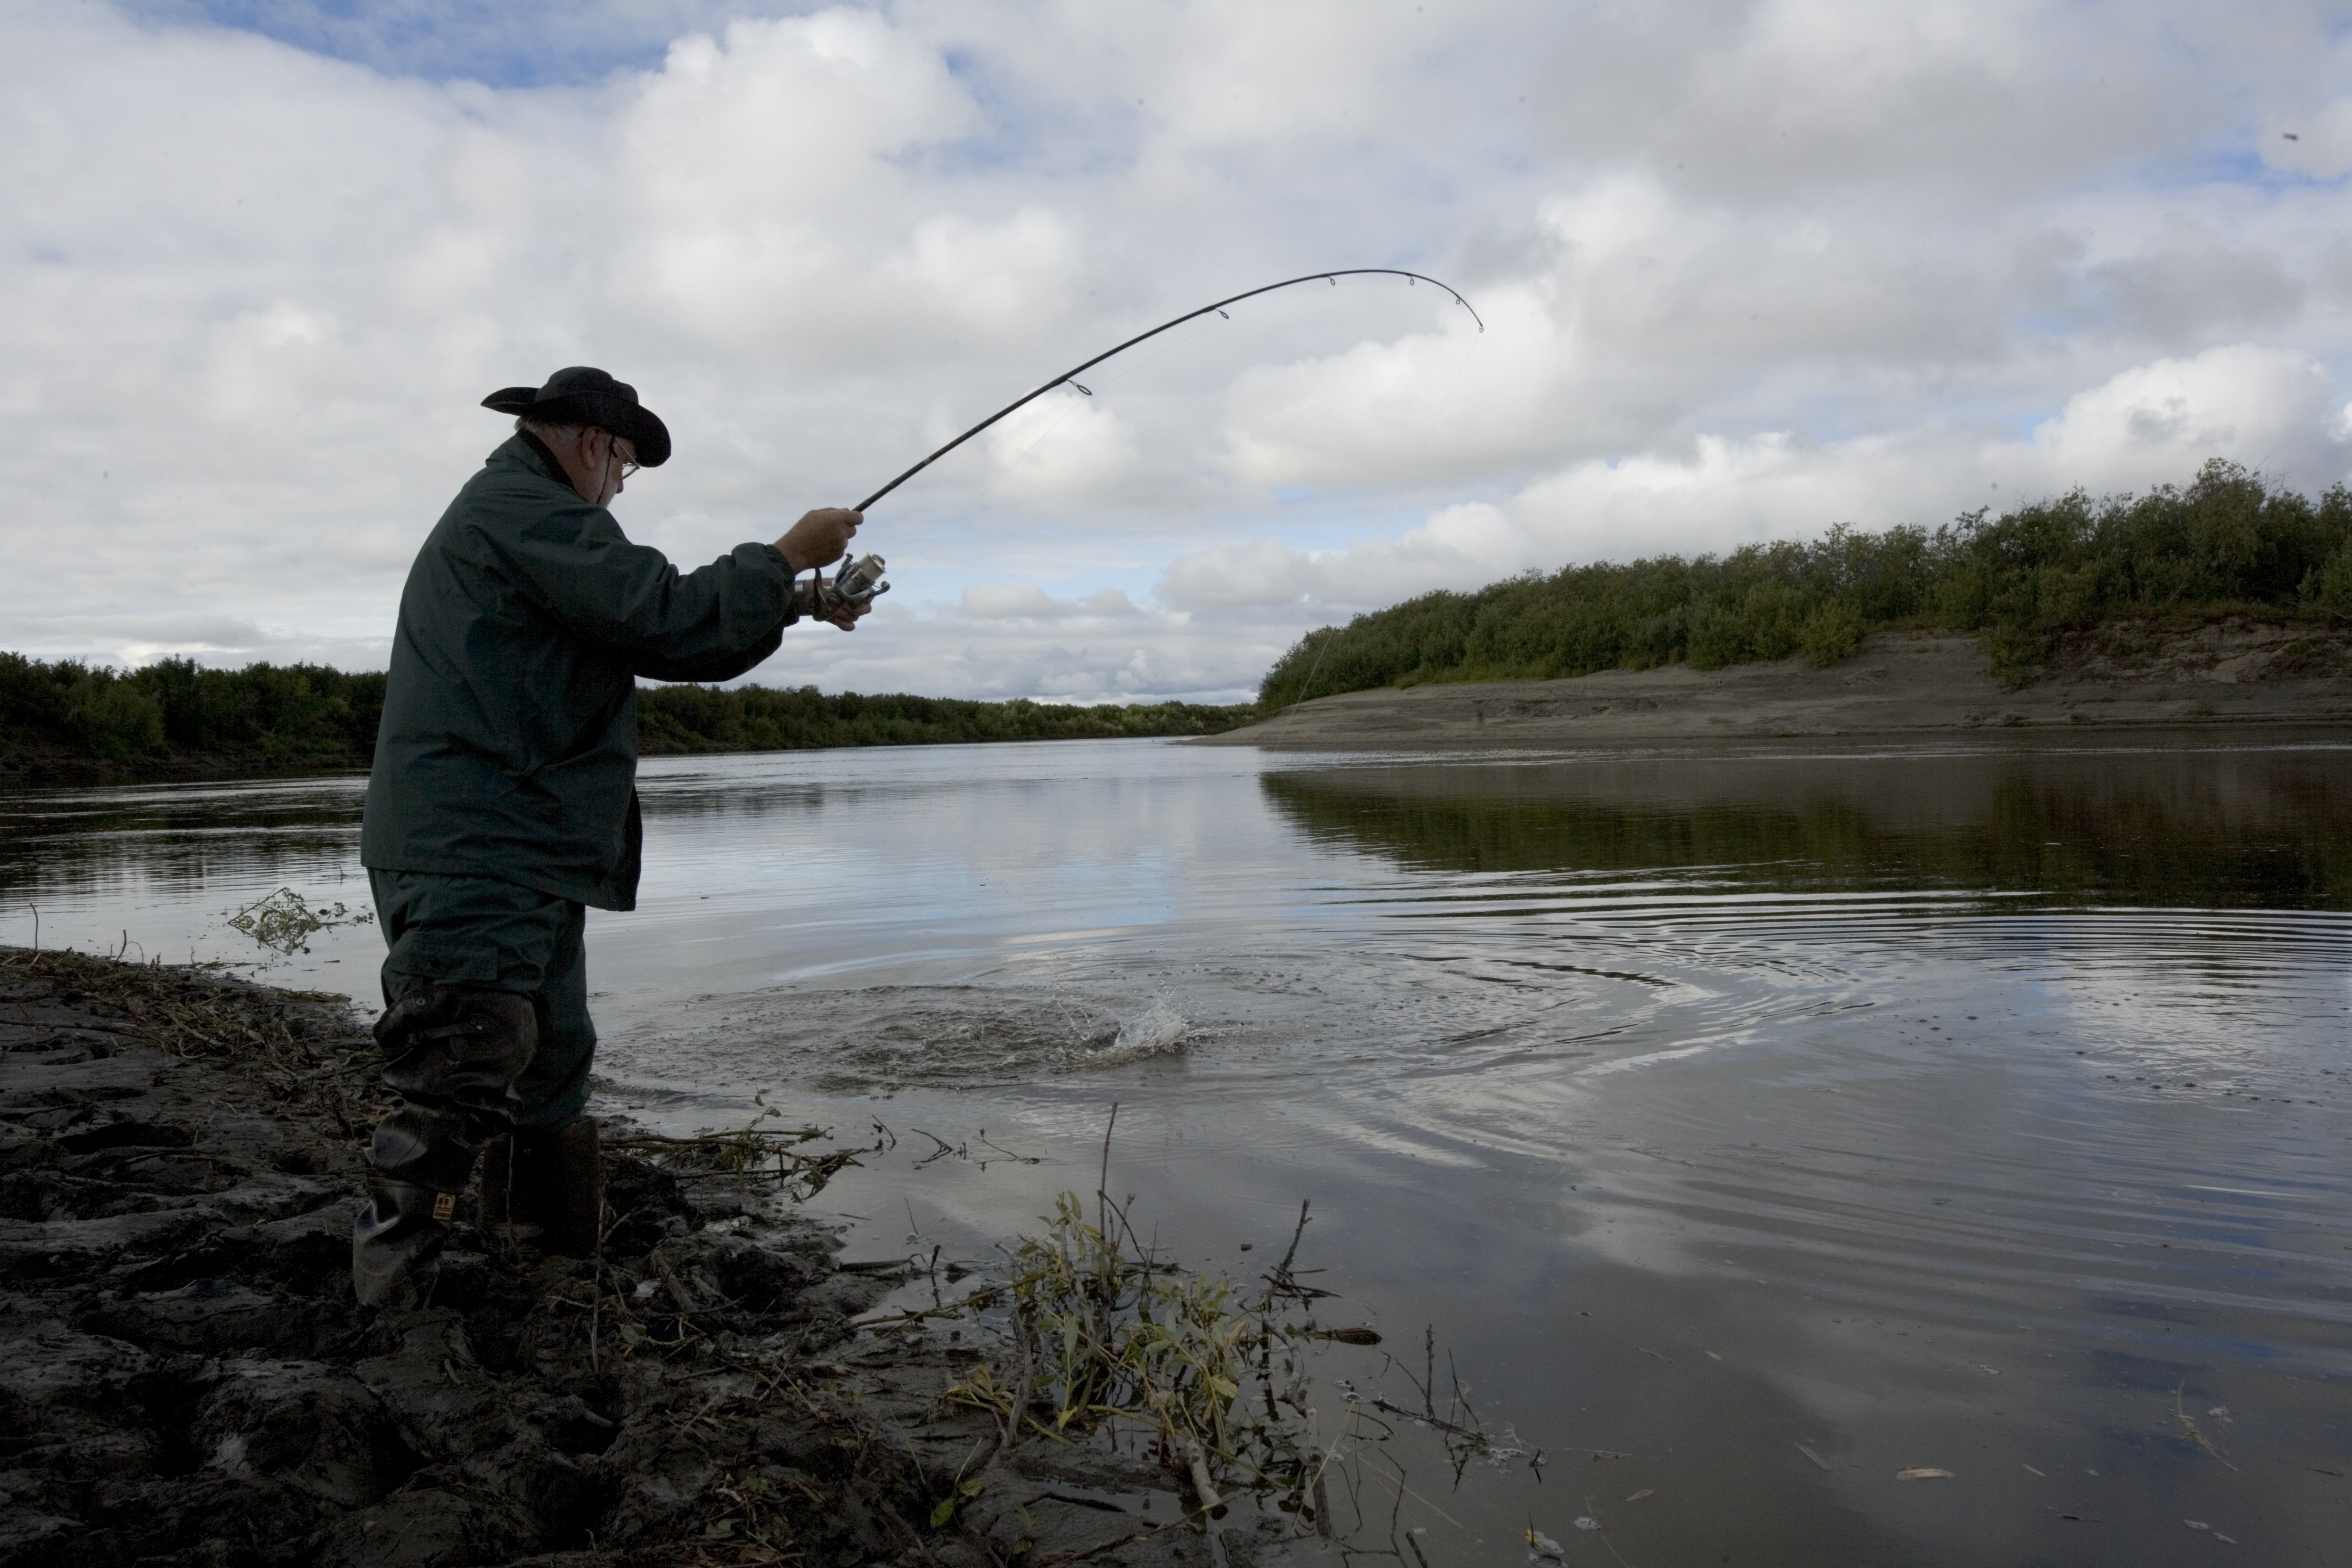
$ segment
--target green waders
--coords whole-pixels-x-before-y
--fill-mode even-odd
[[[549,1249],[584,1254],[594,1249],[601,1210],[594,1126],[583,1117],[595,1036],[586,1007],[583,905],[495,879],[374,869],[369,875],[388,951],[382,975],[387,1010],[374,1030],[385,1055],[384,1080],[402,1102],[376,1126],[368,1151],[368,1200],[353,1223],[353,1289],[363,1305],[388,1304],[429,1284],[461,1194],[486,1149],[485,1222],[540,1236]]]

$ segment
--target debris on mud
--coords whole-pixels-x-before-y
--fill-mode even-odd
[[[379,1110],[373,1044],[341,998],[275,990],[212,972],[0,947],[0,1568],[63,1563],[436,1568],[478,1564],[920,1563],[935,1568],[1050,1568],[1075,1562],[1262,1564],[1281,1557],[1297,1520],[1245,1507],[1213,1525],[1161,1465],[1094,1446],[1007,1442],[1001,1412],[945,1396],[971,1382],[984,1353],[942,1321],[876,1336],[855,1321],[905,1278],[904,1269],[842,1268],[836,1235],[791,1206],[849,1160],[794,1132],[700,1141],[617,1135],[608,1160],[605,1238],[596,1258],[551,1258],[497,1241],[471,1223],[468,1199],[427,1307],[378,1314],[351,1300],[348,1241],[362,1137]]]

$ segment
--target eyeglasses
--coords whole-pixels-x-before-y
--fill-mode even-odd
[[[621,438],[608,435],[609,449],[612,455],[618,458],[621,463],[621,478],[624,481],[640,470],[642,465],[623,447]]]

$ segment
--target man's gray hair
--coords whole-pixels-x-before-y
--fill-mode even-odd
[[[535,420],[526,416],[518,417],[516,425],[517,431],[529,433],[548,443],[568,442],[576,438],[587,426],[580,423],[556,424]]]

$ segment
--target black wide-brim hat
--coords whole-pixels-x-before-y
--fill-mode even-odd
[[[670,455],[671,440],[664,422],[639,404],[635,389],[598,368],[579,366],[557,370],[541,388],[509,387],[483,398],[483,407],[552,425],[595,426],[633,442],[638,464],[647,468],[661,466]]]

